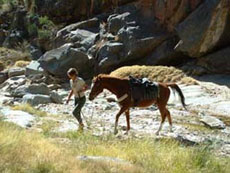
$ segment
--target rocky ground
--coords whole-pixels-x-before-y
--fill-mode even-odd
[[[168,107],[173,119],[173,132],[170,132],[168,122],[165,123],[159,136],[156,136],[155,133],[159,126],[161,118],[158,109],[154,106],[143,109],[135,108],[131,109],[131,129],[129,135],[124,135],[126,124],[125,116],[121,116],[119,122],[119,132],[117,136],[120,138],[139,138],[146,136],[156,138],[173,138],[186,145],[204,144],[210,144],[215,150],[218,155],[230,156],[230,90],[228,86],[230,82],[229,76],[217,75],[212,77],[206,76],[198,79],[200,85],[180,85],[181,88],[185,96],[185,100],[188,110],[184,110],[181,105],[178,98],[172,94],[168,103]],[[73,100],[67,105],[64,103],[69,90],[63,88],[52,91],[59,95],[62,103],[51,103],[47,101],[47,103],[35,105],[35,107],[48,113],[46,116],[33,115],[19,110],[12,110],[11,105],[17,105],[18,101],[9,91],[9,79],[8,84],[2,85],[1,89],[0,100],[1,107],[0,109],[3,120],[13,122],[21,126],[33,130],[42,131],[46,130],[43,125],[49,124],[49,131],[59,133],[77,130],[78,124],[75,118],[70,114],[73,109]],[[116,102],[107,102],[108,98],[115,97],[111,93],[105,91],[93,101],[87,101],[82,114],[85,124],[85,131],[89,131],[98,136],[99,135],[113,134],[115,117],[116,112],[120,109]],[[29,86],[26,91],[33,91],[33,87]],[[28,97],[23,96],[23,100],[28,102],[28,98]],[[87,97],[90,91],[89,89],[86,93]]]

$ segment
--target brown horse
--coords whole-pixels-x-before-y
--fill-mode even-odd
[[[126,134],[130,129],[130,116],[129,109],[134,106],[134,102],[130,93],[130,86],[129,79],[125,78],[112,77],[112,76],[107,75],[103,74],[99,74],[98,76],[93,79],[93,85],[91,91],[89,95],[89,100],[92,100],[105,89],[109,90],[111,92],[116,95],[118,104],[120,105],[120,110],[117,114],[116,116],[114,133],[116,134],[118,132],[117,129],[118,122],[120,115],[124,112],[125,112],[127,124],[127,129]],[[167,117],[170,125],[170,131],[172,131],[172,121],[170,113],[166,107],[170,95],[170,91],[169,87],[171,88],[179,94],[180,98],[182,104],[185,109],[185,99],[183,94],[181,90],[176,83],[158,83],[159,89],[159,93],[157,99],[147,100],[143,100],[139,102],[136,106],[137,107],[147,107],[153,104],[156,104],[159,109],[161,116],[161,123],[156,133],[158,135],[161,129],[166,117]]]

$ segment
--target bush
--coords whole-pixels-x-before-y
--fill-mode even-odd
[[[52,37],[53,31],[55,27],[54,23],[50,20],[49,20],[47,16],[43,17],[39,17],[39,26],[40,24],[38,31],[38,35],[39,39],[50,39],[48,38]]]

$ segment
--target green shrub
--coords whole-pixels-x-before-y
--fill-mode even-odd
[[[47,16],[43,16],[45,17],[39,17],[39,22],[40,26],[38,30],[38,35],[39,39],[48,39],[52,36],[52,32],[55,27],[54,23],[50,20],[49,20]]]

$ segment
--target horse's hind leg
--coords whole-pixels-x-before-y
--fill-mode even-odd
[[[130,113],[128,108],[125,112],[126,117],[127,125],[126,133],[124,134],[128,134],[128,133],[130,129]]]
[[[160,109],[161,118],[161,122],[159,128],[156,133],[156,135],[159,135],[159,133],[161,130],[164,122],[167,115],[165,106],[159,106],[158,104],[159,111]]]
[[[170,132],[172,132],[172,121],[170,113],[166,107],[166,112],[169,124],[170,124]]]
[[[117,113],[115,123],[114,134],[117,134],[118,132],[117,128],[118,122],[120,115],[128,108],[122,107],[121,107],[120,111]]]

